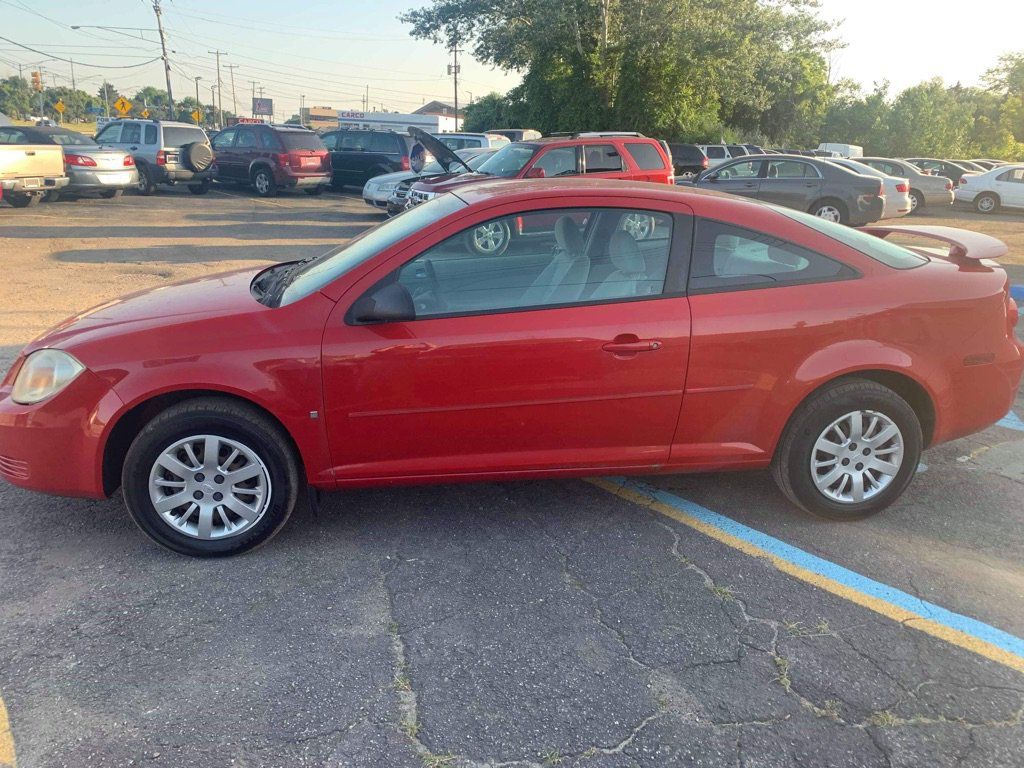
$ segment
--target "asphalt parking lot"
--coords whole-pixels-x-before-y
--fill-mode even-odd
[[[812,519],[789,507],[765,473],[669,476],[607,481],[555,481],[369,490],[325,496],[317,513],[302,502],[286,528],[269,545],[241,558],[210,562],[187,559],[157,549],[134,528],[118,497],[102,502],[47,498],[0,483],[0,695],[0,767],[69,766],[589,766],[1020,766],[1024,744],[1024,510],[1024,397],[1011,414],[986,432],[927,451],[916,482],[893,508],[872,519],[844,526]],[[71,201],[0,212],[0,258],[6,269],[0,295],[0,363],[5,369],[24,343],[67,315],[127,292],[197,275],[323,252],[380,219],[354,195],[292,195],[263,200],[233,189],[197,197],[177,188],[149,198]],[[1021,246],[1007,270],[1024,285],[1024,215],[921,217],[920,221],[982,228]]]

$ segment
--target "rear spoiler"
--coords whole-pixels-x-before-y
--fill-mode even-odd
[[[948,257],[952,259],[968,259],[972,260],[995,259],[1005,255],[1009,249],[1003,241],[985,234],[952,227],[920,225],[883,225],[860,227],[861,231],[883,239],[893,234],[905,234],[939,241],[949,245]]]

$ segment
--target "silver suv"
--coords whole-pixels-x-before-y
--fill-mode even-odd
[[[154,194],[157,184],[185,183],[194,194],[204,194],[211,184],[213,155],[208,137],[202,128],[188,123],[137,119],[119,119],[106,124],[95,137],[101,146],[122,149],[131,153],[139,174],[138,191],[144,195]]]

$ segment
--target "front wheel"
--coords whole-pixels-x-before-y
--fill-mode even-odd
[[[466,241],[469,248],[479,256],[500,256],[508,249],[511,239],[511,232],[509,226],[504,221],[493,221],[474,228],[466,234]]]
[[[138,165],[138,175],[137,190],[140,195],[147,196],[154,194],[156,190],[156,184],[150,171],[143,165]]]
[[[902,494],[914,477],[920,458],[923,442],[920,422],[911,406],[892,390],[875,382],[861,379],[847,379],[817,393],[794,414],[778,446],[772,465],[773,476],[783,493],[796,505],[817,516],[840,521],[862,519],[885,509]]]
[[[910,195],[910,202],[911,204],[910,213],[920,213],[924,208],[924,196],[917,190],[911,190]]]
[[[999,207],[999,199],[994,195],[989,193],[985,193],[978,196],[974,202],[976,210],[980,213],[989,214],[998,211]]]
[[[299,483],[298,463],[288,438],[277,424],[253,407],[223,398],[198,398],[168,408],[146,425],[131,445],[122,470],[122,484],[125,501],[132,516],[143,532],[157,543],[176,552],[197,557],[229,556],[246,552],[268,541],[285,524],[295,504]]]

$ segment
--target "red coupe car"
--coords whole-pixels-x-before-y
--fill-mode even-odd
[[[661,185],[590,180],[539,180],[470,184],[420,205],[321,257],[168,285],[96,307],[68,320],[27,346],[0,387],[0,475],[19,486],[55,494],[102,498],[122,487],[131,516],[154,541],[184,554],[212,556],[243,552],[267,540],[286,522],[303,483],[322,489],[392,484],[771,467],[782,491],[801,508],[835,519],[855,519],[879,511],[899,497],[914,476],[922,449],[987,427],[1008,412],[1021,378],[1024,350],[1013,335],[1017,314],[1005,272],[989,260],[1006,252],[1000,240],[956,229],[900,226],[858,231],[803,214],[733,197]],[[500,256],[479,254],[467,243],[467,234],[491,221],[524,233]],[[904,247],[891,242],[893,235],[927,237],[936,247]]]

